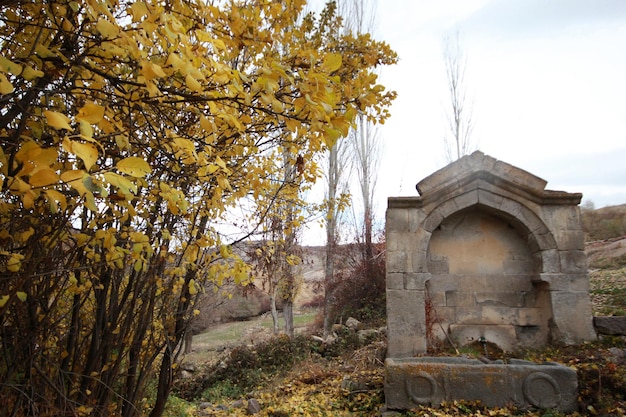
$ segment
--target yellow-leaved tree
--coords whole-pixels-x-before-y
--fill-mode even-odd
[[[276,187],[276,157],[298,168],[299,188],[316,179],[315,163],[316,154],[346,135],[358,112],[381,122],[394,95],[378,84],[373,67],[395,63],[397,57],[388,46],[368,36],[340,33],[330,11],[319,18],[303,14],[304,0],[210,2],[190,0],[145,1],[127,0],[40,0],[2,3],[0,18],[0,361],[0,403],[9,415],[162,415],[173,381],[177,355],[194,308],[193,303],[207,281],[247,282],[249,267],[234,255],[220,235],[220,223],[234,206],[254,200],[259,209],[250,221],[262,224],[272,202],[290,200],[279,196],[294,187]],[[146,386],[155,380],[155,400],[146,401]]]

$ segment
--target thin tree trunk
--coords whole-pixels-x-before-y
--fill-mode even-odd
[[[273,333],[274,335],[278,334],[279,330],[279,320],[278,313],[276,305],[276,295],[274,290],[270,295],[270,309],[273,322]]]

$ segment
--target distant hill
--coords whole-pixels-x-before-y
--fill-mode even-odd
[[[586,235],[587,242],[617,238],[626,235],[626,203],[621,205],[611,206],[596,209],[590,209],[583,207],[581,211],[583,223]]]

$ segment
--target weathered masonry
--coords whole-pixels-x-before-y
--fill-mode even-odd
[[[387,269],[388,358],[407,358],[426,352],[431,345],[452,342],[459,347],[479,340],[496,344],[505,351],[523,347],[539,347],[549,343],[573,344],[595,338],[588,289],[589,284],[580,209],[581,194],[546,190],[546,181],[527,172],[479,152],[474,152],[441,169],[417,184],[420,196],[389,198],[386,221]]]

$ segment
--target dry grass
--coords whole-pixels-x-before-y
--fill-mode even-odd
[[[594,315],[626,315],[626,267],[613,270],[598,270],[590,272],[590,296]]]

